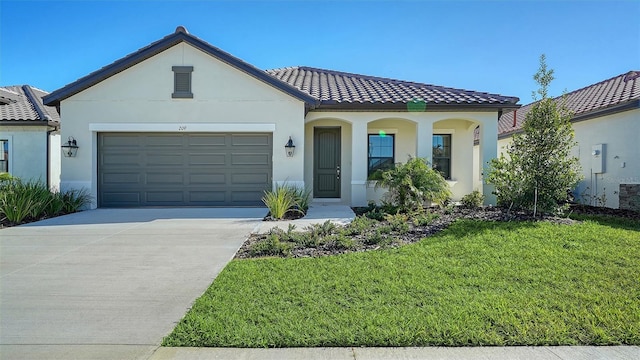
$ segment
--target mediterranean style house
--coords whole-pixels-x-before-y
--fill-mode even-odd
[[[58,107],[62,120],[62,138],[75,140],[77,154],[62,159],[61,188],[87,188],[95,199],[91,207],[188,206],[260,206],[264,191],[283,183],[310,188],[314,200],[360,206],[381,196],[366,181],[372,172],[412,157],[426,157],[446,177],[456,200],[474,190],[473,167],[474,129],[479,128],[478,172],[497,154],[498,118],[518,108],[519,98],[307,67],[290,67],[265,71],[257,68],[213,46],[178,27],[175,32],[44,97],[44,104]],[[479,183],[489,203],[493,202],[490,185]]]

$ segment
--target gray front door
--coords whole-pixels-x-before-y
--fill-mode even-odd
[[[314,127],[314,197],[319,198],[340,198],[340,184],[341,170],[340,166],[341,150],[341,127]]]
[[[272,135],[268,133],[99,133],[98,138],[98,204],[102,207],[179,206],[262,206],[261,198],[265,191],[272,188]]]

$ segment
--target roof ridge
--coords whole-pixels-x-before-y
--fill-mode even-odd
[[[424,83],[378,76],[361,74],[335,70],[326,69],[308,66],[291,66],[287,67],[266,70],[275,72],[280,71],[294,69],[311,71],[322,72],[337,75],[359,78],[376,81],[382,81],[388,83],[407,85],[412,85],[420,87],[428,87],[433,89],[448,90],[470,94],[474,94],[493,95],[508,98],[517,98],[512,96],[504,96],[499,94],[465,89],[450,87],[439,85]]]
[[[43,109],[40,103],[37,98],[38,98],[33,92],[33,91],[29,85],[24,85],[22,88],[28,100],[31,104],[38,116],[39,120],[50,121],[51,116]]]

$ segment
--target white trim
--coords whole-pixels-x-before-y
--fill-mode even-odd
[[[89,123],[89,130],[93,132],[275,132],[277,126],[272,123],[260,123],[256,124],[240,123]]]
[[[355,181],[351,181],[351,185],[364,185],[368,182],[367,181],[363,181],[353,180]]]

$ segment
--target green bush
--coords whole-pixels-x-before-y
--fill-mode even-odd
[[[275,219],[283,219],[287,212],[294,209],[295,201],[295,196],[292,187],[277,185],[274,191],[265,191],[265,194],[262,200],[269,210],[271,215]]]
[[[270,233],[265,240],[258,242],[251,248],[250,253],[254,256],[286,256],[290,254],[292,247],[290,244],[281,241],[279,235],[275,233]]]
[[[388,230],[389,230],[390,233],[390,228],[386,229],[377,228],[372,234],[371,234],[364,239],[364,243],[367,245],[383,245],[389,242],[389,241],[386,236],[383,235],[383,231]]]
[[[63,202],[63,213],[71,213],[76,212],[80,210],[91,201],[91,197],[86,189],[79,190],[73,189],[65,192],[61,194]]]
[[[3,176],[3,178],[0,182],[0,217],[4,218],[12,223],[18,224],[30,220],[36,220],[46,217],[52,217],[74,212],[78,211],[84,206],[90,202],[91,198],[85,190],[73,190],[65,192],[52,192],[43,182],[37,181],[32,181],[24,182],[16,178],[8,178]]]
[[[438,214],[430,213],[424,214],[426,213],[420,213],[418,214],[414,214],[412,217],[412,221],[414,225],[419,226],[426,226],[430,224],[435,220],[439,218],[441,216]]]
[[[474,190],[474,191],[462,197],[461,202],[462,206],[469,208],[478,208],[482,206],[484,201],[484,195],[477,190]]]
[[[309,189],[301,187],[290,187],[293,194],[295,204],[302,212],[306,214],[310,204],[311,198],[311,192]]]
[[[401,234],[407,233],[409,230],[409,216],[405,214],[397,214],[393,215],[388,213],[385,218],[392,230],[397,232]]]
[[[375,225],[376,220],[370,218],[366,216],[356,216],[353,221],[344,227],[343,232],[344,233],[349,236],[359,235],[364,233]]]
[[[354,249],[356,245],[355,241],[351,238],[343,234],[330,235],[326,240],[327,244],[328,244],[334,248],[347,250]]]
[[[286,184],[281,185],[277,185],[274,191],[265,191],[265,194],[262,200],[269,210],[271,215],[275,219],[283,219],[288,212],[297,212],[304,215],[308,209],[310,203],[311,193],[308,189],[293,186]]]
[[[400,212],[406,212],[423,211],[425,203],[435,203],[441,205],[449,198],[451,194],[447,183],[440,173],[430,167],[427,161],[421,158],[411,158],[404,164],[397,164],[395,168],[385,171],[382,175],[382,179],[376,183],[376,187],[385,187],[389,191],[384,195],[390,203],[398,207]]]

